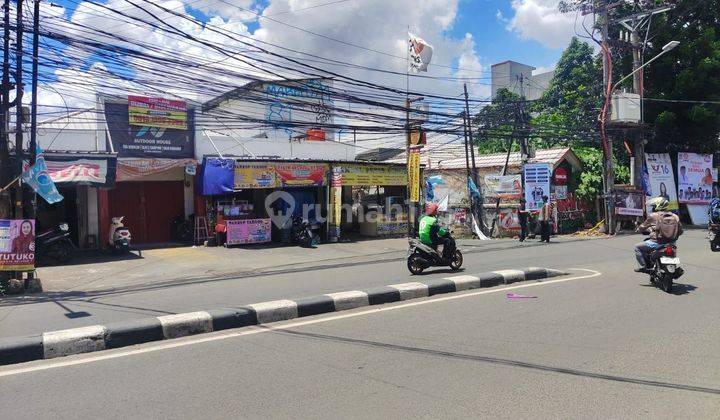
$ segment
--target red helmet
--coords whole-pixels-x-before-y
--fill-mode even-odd
[[[426,206],[426,214],[430,216],[434,216],[437,215],[438,211],[438,204],[432,203],[428,203]]]

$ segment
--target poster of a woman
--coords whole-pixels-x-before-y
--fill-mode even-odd
[[[12,242],[12,252],[18,254],[33,253],[35,248],[34,243],[34,235],[32,222],[28,220],[23,220],[20,224],[19,232],[17,232],[15,237]]]

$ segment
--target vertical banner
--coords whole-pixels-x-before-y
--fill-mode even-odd
[[[415,202],[415,203],[420,201],[420,154],[419,150],[411,150],[409,155],[408,168],[408,186],[410,198],[410,202]]]
[[[693,204],[707,204],[712,200],[713,180],[713,158],[711,154],[706,154],[686,153],[682,152],[678,154],[678,196],[680,203]]]
[[[525,165],[523,169],[524,173],[525,185],[526,210],[531,211],[538,211],[542,205],[542,197],[546,196],[550,197],[550,185],[552,170],[550,164],[546,163],[533,163]]]
[[[35,254],[35,221],[31,219],[10,220],[4,219],[0,221],[0,271],[29,271],[34,270]]]
[[[339,228],[341,224],[342,198],[343,172],[341,167],[336,166],[332,168],[332,173],[330,193],[330,207],[331,211],[330,216],[330,223],[333,228],[337,229],[337,233],[339,234]]]
[[[646,193],[648,197],[655,197],[662,196],[669,200],[670,204],[670,210],[676,210],[679,208],[675,184],[674,173],[669,154],[645,154],[647,174],[647,188]]]

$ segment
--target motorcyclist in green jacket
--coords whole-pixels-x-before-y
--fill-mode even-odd
[[[447,230],[440,226],[437,219],[438,205],[434,203],[431,203],[426,206],[426,214],[420,219],[419,226],[419,238],[421,242],[436,249],[438,245],[443,245],[443,259],[449,259],[455,251],[455,242]]]

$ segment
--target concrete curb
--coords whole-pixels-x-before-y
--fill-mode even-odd
[[[439,279],[396,284],[357,291],[340,292],[291,300],[280,300],[256,303],[242,307],[185,313],[123,321],[102,326],[98,325],[44,333],[40,335],[24,337],[13,337],[0,339],[0,366],[110,349],[234,328],[270,323],[302,317],[347,310],[361,307],[415,299],[434,295],[524,281],[540,280],[569,274],[562,271],[537,267],[530,267],[520,270],[502,270],[474,275],[460,275]]]

